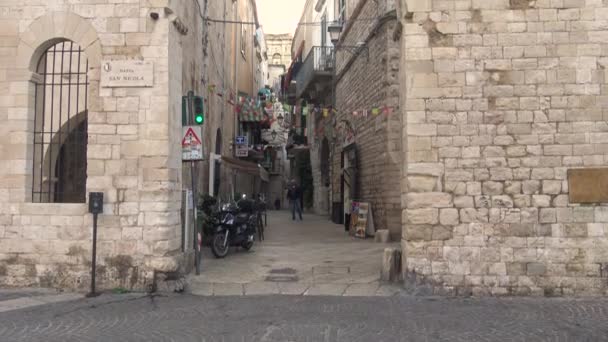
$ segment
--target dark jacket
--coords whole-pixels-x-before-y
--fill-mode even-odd
[[[300,199],[301,195],[301,189],[300,187],[296,185],[297,186],[293,186],[288,190],[287,197],[288,199],[294,201],[292,200]]]

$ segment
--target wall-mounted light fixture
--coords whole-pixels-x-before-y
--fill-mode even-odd
[[[169,21],[173,23],[174,27],[178,30],[179,33],[183,35],[187,35],[188,31],[187,27],[175,13],[174,15],[174,11],[168,7],[165,7],[164,10],[165,14],[169,20]]]

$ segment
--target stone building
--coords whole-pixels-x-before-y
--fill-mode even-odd
[[[293,38],[292,34],[286,33],[288,34],[266,34],[266,41],[269,59],[269,65],[282,65],[287,68],[291,63],[292,59],[291,48]]]
[[[333,2],[307,0],[304,5],[299,23],[294,35],[291,47],[293,59],[289,66],[290,73],[289,77],[295,84],[294,90],[291,96],[295,105],[295,115],[296,121],[295,131],[299,137],[305,137],[305,139],[292,138],[292,140],[301,140],[306,147],[300,150],[293,148],[293,168],[298,170],[307,169],[297,162],[304,163],[311,171],[312,181],[308,185],[302,184],[306,188],[314,188],[312,195],[313,210],[318,214],[329,216],[329,181],[327,177],[323,180],[320,164],[318,143],[313,133],[315,120],[320,114],[313,109],[331,104],[332,95],[331,80],[333,69],[334,58],[326,24],[321,26],[321,22],[333,21]],[[294,174],[294,178],[309,178],[301,175]],[[326,172],[323,176],[327,176]]]
[[[268,83],[271,87],[277,96],[280,94],[281,88],[282,77],[286,72],[291,63],[291,47],[293,36],[290,34],[266,34],[266,40],[268,55],[268,64],[269,72]]]
[[[236,125],[234,109],[208,94],[207,85],[220,79],[233,85],[230,57],[237,54],[233,49],[220,50],[218,46],[234,46],[241,35],[233,29],[222,30],[201,18],[215,12],[221,18],[241,18],[234,14],[243,5],[249,22],[253,16],[255,2],[226,1],[226,6],[218,6],[218,2],[165,0],[72,2],[59,0],[48,4],[26,0],[0,4],[0,34],[2,42],[0,62],[0,176],[0,284],[20,286],[53,286],[65,288],[82,288],[89,285],[92,216],[87,213],[88,192],[104,192],[104,213],[100,216],[97,253],[99,286],[103,288],[121,287],[141,289],[150,284],[155,274],[188,270],[192,262],[192,234],[186,231],[186,210],[181,191],[189,186],[190,170],[182,167],[181,156],[182,126],[182,97],[189,91],[206,98],[207,120],[203,137],[205,147],[225,156],[232,155],[231,143]],[[206,164],[194,171],[200,176],[199,188],[204,188]],[[253,46],[254,29],[242,36]],[[255,57],[246,62],[255,71]],[[223,40],[210,39],[210,35],[219,35]],[[209,46],[200,43],[209,38]],[[205,74],[211,68],[216,74]],[[253,79],[247,89],[254,88]]]
[[[204,15],[213,20],[206,23],[202,43],[204,70],[205,97],[208,113],[205,128],[205,136],[208,152],[227,157],[235,156],[234,137],[243,133],[234,104],[240,96],[255,97],[259,89],[263,88],[268,83],[268,54],[263,30],[259,24],[255,0],[221,1],[200,0]],[[256,175],[238,172],[239,165],[225,160],[221,162],[214,162],[212,176],[208,162],[204,162],[200,173],[203,189],[209,188],[209,193],[225,196],[233,191],[252,193],[255,189],[251,185],[255,183]]]
[[[352,201],[368,202],[372,204],[374,220],[377,229],[389,229],[394,239],[399,239],[402,230],[401,213],[400,171],[401,161],[401,130],[398,110],[377,115],[371,108],[398,107],[399,40],[394,40],[392,35],[398,22],[394,6],[391,1],[370,2],[366,1],[319,1],[307,2],[294,42],[293,51],[302,51],[302,65],[295,76],[297,84],[296,98],[306,101],[311,110],[307,122],[315,192],[314,196],[315,210],[319,213],[331,214],[334,222],[347,224]],[[339,41],[333,47],[327,27],[338,23],[343,27]]]
[[[339,1],[336,8],[339,21],[343,23],[340,38],[336,46],[336,114],[330,122],[335,133],[332,138],[331,153],[332,207],[334,212],[341,209],[347,214],[350,210],[350,202],[354,200],[371,203],[376,229],[388,229],[395,240],[401,235],[401,193],[399,189],[399,183],[401,165],[400,120],[397,108],[399,101],[399,40],[393,36],[398,23],[394,1],[362,1]],[[384,108],[393,108],[387,112]],[[382,108],[379,112],[373,108]]]
[[[329,145],[333,213],[348,209],[343,176],[357,171],[349,184],[357,184],[353,198],[372,202],[376,224],[402,235],[403,272],[407,286],[424,288],[436,293],[510,295],[607,295],[608,251],[605,198],[600,191],[606,171],[606,84],[608,3],[599,0],[545,1],[486,0],[354,1],[336,1],[336,18],[343,23],[341,36],[336,46],[336,112],[314,121],[315,141]],[[393,113],[366,114],[360,112],[385,105],[396,108]]]
[[[448,293],[539,295],[608,295],[608,238],[606,197],[589,197],[599,186],[605,170],[586,176],[589,186],[575,182],[572,171],[606,167],[607,155],[608,73],[608,2],[595,0],[523,1],[506,0],[426,1],[402,1],[403,41],[401,55],[403,146],[405,152],[402,189],[405,204],[403,237],[404,269],[408,284],[422,285]],[[573,195],[582,191],[589,203],[581,204]]]

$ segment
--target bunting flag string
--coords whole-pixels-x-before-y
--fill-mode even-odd
[[[219,97],[225,99],[225,102],[235,107],[235,111],[243,117],[247,117],[252,121],[260,121],[259,119],[268,114],[271,116],[273,109],[273,103],[269,101],[262,103],[257,98],[253,98],[246,95],[239,95],[237,98],[232,90],[221,89],[213,83],[207,86],[209,93],[214,93]],[[340,112],[331,106],[324,107],[304,105],[304,106],[297,104],[294,106],[283,104],[283,110],[288,113],[301,113],[302,116],[306,116],[310,113],[321,114],[323,118],[327,118],[331,115],[336,115]],[[354,117],[368,118],[370,115],[374,117],[382,114],[388,116],[394,112],[395,108],[387,105],[383,105],[370,108],[355,110],[350,114]]]

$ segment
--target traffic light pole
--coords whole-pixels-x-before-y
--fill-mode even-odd
[[[200,275],[200,258],[199,239],[197,211],[198,199],[198,193],[196,184],[195,165],[195,161],[190,162],[191,185],[193,208],[193,242],[195,262],[196,275]],[[193,103],[194,99],[194,95],[193,91],[188,91],[188,109],[189,113],[188,122],[189,124],[193,124],[194,112]]]

